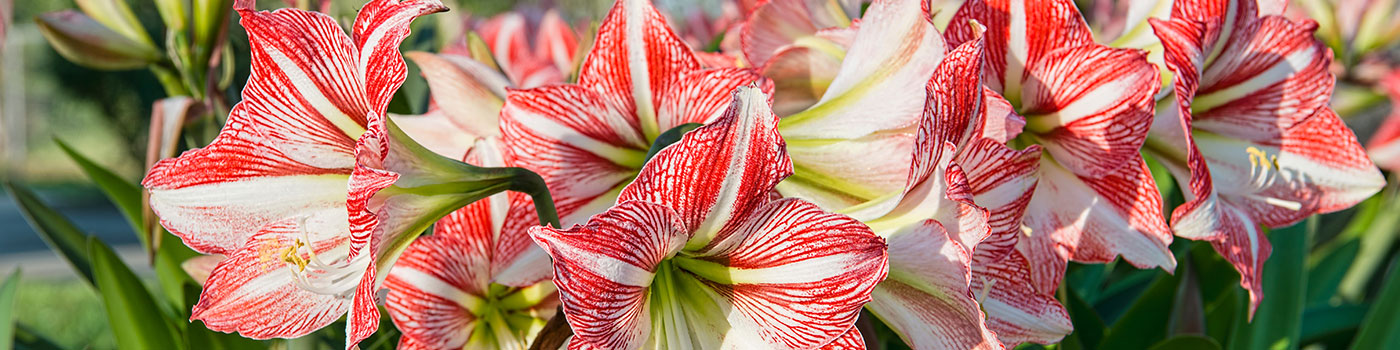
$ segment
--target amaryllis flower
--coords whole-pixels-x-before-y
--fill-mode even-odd
[[[418,238],[407,249],[395,264],[385,283],[388,292],[386,306],[398,329],[403,332],[399,347],[413,349],[469,348],[474,349],[524,349],[553,314],[559,300],[549,279],[550,264],[544,254],[526,254],[538,250],[525,231],[537,221],[530,197],[520,193],[511,192],[498,194],[473,203],[437,221],[432,235]],[[467,163],[497,167],[505,165],[501,152],[489,139],[478,142],[467,157]]]
[[[987,93],[981,83],[983,43],[979,40],[963,44],[943,58],[927,83],[928,96],[912,151],[912,162],[904,191],[845,211],[868,224],[890,243],[890,278],[878,285],[869,308],[907,342],[916,349],[996,348],[1028,341],[1047,343],[1057,341],[1071,330],[1067,313],[1052,296],[1038,293],[1032,285],[1028,261],[1014,248],[1020,232],[1020,220],[1034,188],[1040,150],[1037,145],[1021,151],[1007,148],[1001,127],[1018,119],[995,94]]]
[[[415,62],[428,84],[431,98],[427,112],[420,115],[391,115],[391,119],[410,136],[435,153],[452,158],[460,158],[479,139],[500,138],[499,113],[504,102],[507,88],[516,85],[501,72],[467,56],[452,54],[435,54],[424,52],[409,52],[404,55]]]
[[[832,66],[799,64],[782,68],[794,72],[829,71],[835,73],[821,86],[812,105],[784,116],[780,125],[795,167],[795,174],[777,187],[782,195],[808,199],[827,210],[838,210],[876,200],[886,199],[904,188],[914,137],[924,100],[924,86],[946,51],[945,45],[918,1],[882,1],[871,3],[858,26],[850,28],[850,50],[832,48],[839,55]],[[833,8],[813,8],[788,0],[775,0],[762,6],[746,26],[750,47],[757,47],[762,38],[793,30],[784,26],[785,11],[840,12]],[[800,44],[789,44],[765,65],[764,74],[778,74],[771,68],[784,64],[781,54],[826,55],[826,49],[809,50]],[[771,76],[778,87],[808,77],[817,82],[813,72]],[[818,37],[794,38],[799,43],[816,43],[825,40]]]
[[[446,9],[436,0],[397,1],[377,0],[367,4],[354,22],[352,36],[346,36],[334,20],[322,14],[292,9],[263,12],[253,10],[253,1],[238,1],[236,7],[249,34],[252,53],[252,75],[221,133],[209,146],[157,163],[143,181],[162,224],[198,252],[228,256],[213,269],[192,315],[211,329],[257,338],[298,337],[327,325],[347,314],[347,343],[350,347],[376,330],[379,317],[373,296],[391,263],[415,235],[444,214],[506,186],[510,174],[487,171],[429,153],[384,119],[388,101],[405,79],[406,68],[396,48],[408,34],[409,22],[420,15]]]
[[[689,133],[648,161],[634,182],[623,189],[617,204],[583,224],[565,230],[543,227],[531,228],[530,235],[554,258],[554,283],[558,286],[565,315],[575,334],[569,348],[642,348],[752,349],[756,348],[809,349],[841,340],[851,342],[854,322],[876,283],[886,277],[885,242],[856,219],[826,212],[800,199],[772,199],[772,186],[793,172],[766,97],[758,88],[748,87],[736,91],[734,101],[722,118]]]
[[[945,33],[950,43],[958,44],[975,39],[978,28],[967,24],[971,19],[986,26],[986,67],[983,71],[984,84],[1003,94],[1026,120],[1025,131],[1010,143],[1017,147],[1035,143],[1043,147],[1036,188],[1023,221],[1030,233],[1020,241],[1022,252],[1031,260],[1037,287],[1044,294],[1054,293],[1068,260],[1106,263],[1120,255],[1135,266],[1173,268],[1176,262],[1166,247],[1172,236],[1162,217],[1160,194],[1139,152],[1152,118],[1153,96],[1159,85],[1157,70],[1145,60],[1145,51],[1109,48],[1094,43],[1088,28],[1073,2],[1066,0],[972,0],[961,6]]]
[[[1381,125],[1370,138],[1366,145],[1368,155],[1378,167],[1391,171],[1400,171],[1400,109],[1393,106],[1400,106],[1400,70],[1394,70],[1385,76],[1378,84],[1380,88],[1387,96],[1392,106],[1391,112],[1384,120]]]
[[[860,1],[773,0],[761,4],[748,17],[739,33],[745,61],[775,82],[774,111],[782,117],[807,109],[817,103],[833,82],[855,35],[860,15]]]
[[[1188,202],[1172,211],[1172,224],[1177,236],[1208,241],[1239,270],[1242,286],[1251,292],[1251,313],[1261,300],[1261,270],[1271,248],[1259,225],[1273,228],[1291,225],[1311,215],[1344,209],[1370,196],[1384,186],[1384,180],[1354,136],[1327,105],[1335,79],[1328,71],[1332,52],[1312,36],[1317,24],[1310,21],[1296,22],[1258,8],[1254,0],[1175,2],[1170,20],[1153,20],[1153,26],[1166,49],[1166,62],[1174,73],[1175,106],[1162,110],[1146,148],[1170,168],[1183,187]]]
[[[756,82],[760,77],[745,69],[728,68],[702,69],[689,48],[668,28],[660,14],[645,0],[619,0],[600,25],[596,42],[585,59],[576,85],[557,85],[511,91],[501,112],[501,128],[505,147],[516,165],[538,172],[545,180],[556,201],[564,223],[577,223],[613,205],[622,187],[635,177],[645,160],[652,144],[660,134],[683,124],[710,122],[722,114],[734,88]]]
[[[528,23],[524,16],[515,12],[505,12],[479,24],[477,30],[490,49],[495,62],[518,88],[530,88],[552,83],[563,82],[573,73],[579,49],[578,35],[572,27],[560,17],[557,11],[549,10],[535,23]],[[529,36],[531,27],[534,34],[533,38]]]

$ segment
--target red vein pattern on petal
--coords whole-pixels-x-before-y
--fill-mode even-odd
[[[657,265],[684,246],[687,234],[674,212],[665,206],[635,201],[626,201],[594,217],[585,225],[577,225],[567,230],[536,226],[530,229],[530,235],[554,260],[554,281],[559,290],[566,318],[575,333],[569,348],[638,348],[647,340],[651,325],[647,309],[647,294]]]
[[[967,249],[950,237],[938,221],[929,220],[919,224],[908,226],[889,236],[890,278],[880,283],[874,291],[873,300],[868,306],[872,312],[897,332],[905,342],[918,349],[948,348],[953,349],[1003,349],[994,334],[988,330],[981,310],[970,287],[970,266],[972,262]]]
[[[665,205],[676,211],[688,232],[696,232],[714,240],[723,240],[720,231],[735,219],[747,217],[767,201],[767,192],[793,171],[792,164],[784,150],[785,144],[777,130],[778,117],[772,114],[765,95],[756,88],[749,87],[735,92],[733,101],[722,117],[714,122],[685,134],[680,141],[657,153],[643,168],[635,181],[623,189],[618,202],[637,200]]]
[[[852,328],[861,308],[870,300],[870,293],[888,272],[885,242],[862,223],[844,215],[825,212],[812,203],[796,199],[782,199],[764,206],[746,217],[731,240],[722,243],[699,259],[721,264],[729,269],[728,281],[702,280],[733,304],[734,311],[729,314],[730,323],[737,327],[756,327],[759,336],[775,347],[812,348],[834,341]]]
[[[987,316],[987,327],[993,331],[1002,343],[1011,347],[1027,342],[1044,344],[1057,343],[1074,329],[1066,310],[1053,295],[1038,292],[1033,284],[1029,260],[1018,251],[1012,250],[1009,254],[999,255],[979,247],[973,258],[972,271],[972,291],[979,295],[979,302]]]
[[[199,302],[193,307],[191,320],[202,320],[209,329],[224,332],[237,332],[242,336],[258,339],[299,337],[328,325],[345,315],[351,306],[351,298],[312,292],[299,287],[293,274],[304,272],[289,264],[290,257],[306,258],[306,253],[297,249],[297,242],[320,255],[334,255],[331,250],[343,250],[347,244],[347,239],[302,241],[305,235],[323,231],[309,226],[344,226],[344,215],[332,215],[327,218],[302,221],[288,219],[268,224],[252,236],[246,244],[215,268],[201,293]]]

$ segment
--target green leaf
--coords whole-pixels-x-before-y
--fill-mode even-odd
[[[1303,222],[1289,227],[1272,231],[1268,237],[1274,248],[1263,269],[1263,299],[1252,321],[1243,325],[1232,336],[1231,349],[1298,349],[1307,280],[1306,274],[1300,272],[1305,270],[1308,242],[1317,225],[1317,217],[1311,217]]]
[[[181,344],[173,326],[162,314],[158,305],[141,282],[107,245],[95,238],[89,238],[88,249],[93,265],[93,274],[98,290],[106,309],[109,321],[119,349],[177,349],[177,344]]]
[[[1106,330],[1104,322],[1088,303],[1081,298],[1078,291],[1067,284],[1063,284],[1061,291],[1061,302],[1065,304],[1075,330],[1062,341],[1061,346],[1065,349],[1076,349],[1091,350],[1096,349],[1101,341]]]
[[[15,330],[14,306],[21,274],[17,268],[0,286],[0,350],[13,350]]]
[[[199,255],[183,244],[179,244],[180,240],[162,228],[158,228],[160,234],[164,236],[161,241],[169,243],[160,245],[156,254],[153,266],[158,279],[163,298],[172,309],[172,315],[177,315],[183,318],[188,318],[189,309],[193,305],[186,302],[185,289],[187,285],[195,285],[195,281],[191,278],[181,265],[186,259]]]
[[[1393,215],[1400,211],[1400,200],[1392,193],[1383,193],[1384,203],[1381,212],[1390,214],[1386,215],[1379,215],[1372,224],[1360,233],[1361,246],[1352,265],[1347,272],[1338,290],[1338,294],[1349,300],[1359,301],[1367,288],[1367,284],[1375,279],[1376,272],[1383,268],[1383,263],[1388,260],[1392,246],[1400,235],[1400,215]]]
[[[1351,349],[1379,349],[1400,344],[1400,259],[1394,259],[1391,265],[1389,276],[1380,290],[1372,308],[1361,325]]]
[[[1236,319],[1244,314],[1242,306],[1244,298],[1242,289],[1232,288],[1220,293],[1213,302],[1207,305],[1205,310],[1206,328],[1206,334],[1219,343],[1227,343],[1237,324]]]
[[[39,334],[23,324],[15,324],[13,341],[16,349],[25,350],[58,350],[62,349],[52,341],[39,335]]]
[[[1304,314],[1300,337],[1300,343],[1306,345],[1336,333],[1357,328],[1366,314],[1369,307],[1365,305],[1346,305],[1337,307],[1317,307],[1307,309]]]
[[[91,263],[88,257],[86,244],[89,236],[81,231],[70,221],[62,215],[44,203],[29,190],[6,181],[3,185],[6,191],[10,193],[26,219],[43,240],[54,250],[64,257],[78,274],[91,285],[94,281]]]
[[[1174,307],[1178,286],[1181,280],[1180,275],[1172,275],[1159,272],[1159,276],[1125,313],[1119,320],[1110,327],[1102,342],[1097,348],[1104,349],[1143,349],[1166,338],[1170,322],[1164,319],[1165,315],[1169,315]]]
[[[1198,336],[1178,336],[1153,345],[1149,350],[1200,350],[1221,349],[1221,347],[1213,338]]]
[[[54,139],[55,143],[68,155],[115,205],[119,208],[138,237],[142,239],[144,245],[148,245],[144,232],[144,221],[142,213],[144,206],[142,199],[142,190],[140,186],[124,179],[74,150],[60,139]]]
[[[1306,305],[1323,305],[1336,295],[1338,288],[1360,249],[1362,242],[1358,239],[1348,239],[1345,243],[1341,243],[1333,250],[1310,265],[1308,272],[1308,282],[1306,286]]]

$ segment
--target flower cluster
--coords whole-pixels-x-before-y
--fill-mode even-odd
[[[1330,107],[1332,51],[1314,36],[1316,22],[1293,20],[1272,0],[1183,0],[1135,4],[1118,40],[1103,45],[1071,0],[967,0],[959,5],[911,0],[744,0],[708,25],[673,26],[648,0],[617,0],[590,38],[551,10],[538,19],[511,13],[476,23],[470,39],[441,53],[409,52],[431,87],[430,109],[422,115],[391,115],[388,106],[408,72],[398,48],[414,18],[447,9],[439,0],[372,0],[360,11],[348,35],[328,15],[292,9],[258,11],[246,0],[236,4],[252,48],[252,75],[221,134],[208,146],[156,164],[143,182],[162,225],[200,253],[220,256],[191,315],[211,328],[255,338],[300,337],[346,316],[348,347],[375,332],[382,304],[402,334],[400,348],[522,348],[566,322],[570,349],[865,348],[857,321],[864,309],[917,349],[992,349],[1058,341],[1074,329],[1055,295],[1069,262],[1100,263],[1121,259],[1139,268],[1175,269],[1172,238],[1208,241],[1239,273],[1254,310],[1262,298],[1261,269],[1271,250],[1264,231],[1351,206],[1379,191],[1385,181],[1355,137]],[[1180,182],[1184,204],[1168,209],[1152,172],[1154,162]],[[719,47],[703,53],[694,44]]]

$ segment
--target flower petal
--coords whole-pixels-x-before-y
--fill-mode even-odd
[[[406,56],[419,66],[429,86],[434,103],[448,120],[471,135],[479,137],[499,137],[499,113],[506,94],[505,88],[510,83],[497,72],[481,63],[464,56],[445,54],[437,55],[424,52],[409,52]]]
[[[637,125],[610,109],[599,95],[581,86],[563,85],[512,91],[501,113],[501,128],[504,136],[503,144],[514,164],[538,172],[548,185],[565,224],[580,223],[590,215],[600,212],[615,201],[615,189],[625,184],[642,164],[649,146],[640,133]]]
[[[1175,265],[1175,258],[1167,248],[1172,236],[1161,215],[1161,198],[1145,162],[1138,158],[1133,166],[1127,166],[1097,179],[1077,176],[1050,157],[1045,157],[1041,160],[1039,180],[1023,221],[1030,230],[1029,236],[1021,239],[1030,246],[1022,248],[1027,258],[1036,263],[1033,267],[1037,290],[1049,295],[1055,291],[1068,260],[1084,262],[1109,262],[1119,255],[1138,268],[1161,267],[1170,271]]]
[[[585,225],[563,230],[538,226],[530,229],[530,235],[554,260],[554,282],[558,287],[566,318],[574,333],[570,348],[589,346],[600,348],[640,348],[651,333],[647,296],[657,265],[684,246],[687,235],[676,214],[667,207],[644,202],[626,201],[593,218]]]
[[[488,240],[473,239],[452,235],[435,234],[415,240],[395,264],[384,285],[388,290],[386,307],[396,326],[402,332],[405,339],[412,338],[415,343],[431,344],[433,348],[462,348],[471,337],[477,320],[471,305],[481,305],[489,281]]]
[[[1131,162],[1137,156],[1151,124],[1154,106],[1153,96],[1160,85],[1157,69],[1147,62],[1145,51],[1114,49],[1098,45],[1052,51],[1046,54],[1044,64],[1029,67],[1027,80],[1024,85],[1020,112],[1026,116],[1026,129],[1039,135],[1046,150],[1065,166],[1080,175],[1091,176],[1110,172]]]
[[[698,248],[720,239],[721,229],[737,219],[745,217],[768,201],[768,191],[782,179],[792,173],[792,165],[784,150],[784,143],[777,131],[778,118],[772,114],[765,95],[758,88],[746,87],[735,92],[733,101],[723,117],[710,124],[685,134],[681,140],[657,153],[643,168],[635,181],[623,189],[618,202],[637,200],[665,205],[675,210],[686,230],[696,235],[687,247]]]
[[[298,213],[344,207],[349,169],[353,161],[346,148],[345,152],[293,147],[294,157],[280,149],[295,142],[267,136],[257,122],[276,122],[271,117],[248,114],[244,103],[234,109],[220,135],[206,148],[188,151],[177,158],[162,160],[154,165],[141,184],[151,192],[150,206],[161,219],[161,224],[194,249],[203,253],[229,255],[241,248],[251,235],[264,225]],[[341,139],[322,144],[339,148],[352,141],[341,135]],[[296,160],[321,157],[310,164]],[[316,162],[331,168],[317,167]]]
[[[676,83],[682,73],[701,69],[690,48],[668,27],[663,16],[646,0],[618,0],[599,26],[596,42],[582,64],[578,83],[595,91],[610,105],[639,125],[649,140],[664,131],[656,124],[659,106],[666,87]]]
[[[773,0],[764,3],[750,14],[743,27],[741,34],[742,49],[746,59],[757,66],[765,66],[786,47],[808,40],[818,39],[818,33],[826,29],[850,26],[852,22],[849,13],[836,6],[836,2],[820,0]]]
[[[923,106],[922,89],[945,54],[944,43],[920,7],[920,2],[908,1],[876,1],[868,8],[839,71],[821,99],[808,110],[784,117],[782,126],[785,138],[795,141],[859,137],[874,133],[915,128]]]
[[[1025,80],[1033,78],[1025,72],[1044,61],[1059,62],[1047,56],[1053,50],[1093,44],[1091,31],[1073,2],[1069,0],[969,0],[961,6],[950,22],[945,35],[950,45],[959,45],[985,35],[987,68],[983,72],[985,84],[1006,95],[1014,102],[1020,101],[1020,88]],[[968,21],[975,21],[985,28],[985,34],[978,34],[979,28],[968,25]]]
[[[825,212],[813,204],[797,199],[781,199],[760,208],[745,218],[726,241],[715,244],[712,250],[692,258],[677,258],[677,266],[697,276],[723,298],[731,327],[723,341],[738,348],[812,348],[834,341],[851,329],[863,305],[870,301],[870,292],[887,274],[885,242],[861,223],[847,216]]]
[[[301,271],[296,263],[314,259],[345,259],[348,248],[348,240],[324,232],[345,232],[346,219],[342,210],[326,210],[324,214],[301,219],[291,218],[266,225],[251,237],[247,243],[215,268],[206,283],[199,302],[193,307],[191,319],[202,320],[209,329],[224,332],[237,332],[243,336],[258,339],[299,337],[326,326],[345,315],[351,308],[351,294],[319,293],[303,288],[302,283],[328,283],[332,281],[349,281],[350,284],[334,283],[345,292],[353,291],[365,269],[363,263],[342,269],[322,270],[309,266]],[[304,249],[314,251],[315,255],[308,255]]]
[[[967,250],[947,233],[937,221],[929,220],[919,224],[908,226],[889,235],[889,278],[879,284],[874,291],[873,300],[869,305],[870,310],[894,330],[908,344],[917,349],[1002,349],[995,335],[986,326],[983,313],[972,292],[969,267],[972,262]]]
[[[382,114],[386,112],[390,100],[406,78],[406,66],[399,51],[400,44],[409,34],[409,25],[413,19],[425,14],[447,11],[447,7],[442,4],[440,0],[372,0],[359,10],[353,25],[353,36],[358,58],[357,66],[359,74],[354,76],[364,83],[365,95],[370,111]]]
[[[1029,261],[1020,252],[1013,250],[1009,254],[999,256],[992,252],[980,248],[973,258],[971,283],[973,292],[979,294],[980,305],[987,315],[987,327],[993,331],[1001,342],[1009,347],[1028,342],[1047,344],[1058,342],[1074,329],[1065,308],[1051,295],[1038,292],[1033,284]]]
[[[972,202],[987,210],[990,235],[974,248],[980,253],[988,249],[1004,253],[1014,248],[1022,231],[1022,219],[1035,191],[1041,155],[1039,147],[1034,145],[1018,152],[993,139],[983,138],[974,141],[958,154],[954,162],[961,166],[967,178],[968,191],[972,194]]]

